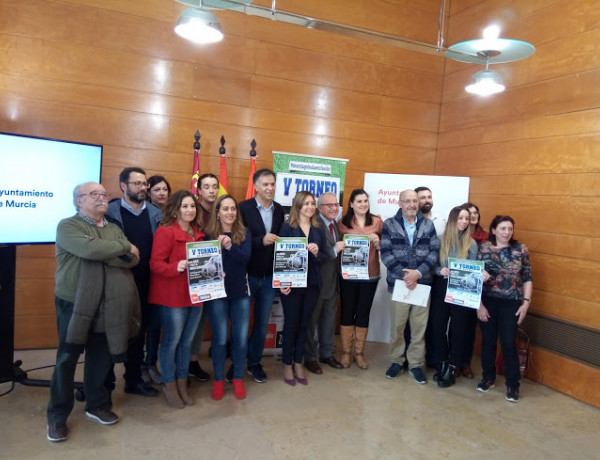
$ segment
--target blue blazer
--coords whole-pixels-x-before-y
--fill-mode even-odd
[[[274,245],[264,246],[263,242],[263,238],[267,233],[261,216],[257,206],[256,198],[252,198],[239,203],[239,208],[244,224],[250,232],[252,241],[252,251],[251,258],[248,264],[248,272],[249,276],[260,277],[265,277],[272,276],[273,271],[274,249]],[[274,206],[271,233],[278,235],[284,220],[284,211],[282,206],[273,200],[273,207]]]

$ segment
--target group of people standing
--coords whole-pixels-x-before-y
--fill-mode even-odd
[[[212,332],[213,399],[223,399],[226,381],[232,383],[235,398],[245,399],[244,370],[259,384],[268,378],[261,363],[270,313],[277,291],[273,286],[274,243],[281,237],[307,237],[307,287],[279,289],[284,315],[282,354],[284,382],[290,386],[309,384],[304,369],[322,375],[321,363],[336,369],[348,368],[354,361],[361,370],[369,368],[364,353],[372,304],[380,275],[379,252],[386,269],[390,292],[396,280],[403,280],[411,290],[419,283],[433,285],[431,310],[391,301],[391,365],[385,377],[394,378],[402,372],[405,360],[416,382],[425,383],[425,336],[429,319],[438,385],[449,387],[460,368],[468,376],[475,320],[464,308],[445,304],[438,296],[448,275],[447,256],[486,260],[487,280],[481,307],[477,312],[483,331],[483,379],[477,389],[485,392],[495,384],[494,369],[487,366],[494,355],[498,332],[505,356],[508,391],[518,400],[518,361],[516,375],[510,342],[526,313],[532,292],[527,248],[512,239],[513,220],[501,215],[492,222],[490,238],[478,248],[471,236],[485,239],[472,204],[452,209],[440,243],[436,232],[439,222],[429,219],[427,205],[419,209],[419,194],[410,190],[402,192],[398,215],[385,221],[370,212],[369,196],[363,189],[352,190],[345,215],[338,220],[340,206],[335,193],[324,193],[316,199],[309,191],[299,192],[294,198],[286,223],[282,206],[275,201],[275,172],[262,168],[253,175],[256,196],[239,203],[230,195],[218,196],[218,178],[210,173],[198,177],[200,199],[184,189],[173,193],[167,179],[161,176],[146,177],[144,169],[133,167],[122,170],[118,180],[123,196],[112,201],[103,186],[94,182],[78,185],[72,195],[77,214],[58,223],[56,246],[56,303],[59,343],[48,411],[47,437],[51,441],[63,441],[70,435],[65,421],[73,408],[73,379],[78,356],[85,347],[84,390],[87,416],[107,425],[120,420],[112,410],[111,392],[115,387],[114,362],[125,362],[125,393],[154,397],[159,392],[150,384],[161,384],[169,406],[181,409],[196,402],[188,390],[189,376],[205,382],[210,376],[201,368],[198,358],[207,318]],[[221,243],[226,297],[202,303],[193,303],[188,290],[186,243],[215,239]],[[340,277],[339,253],[344,249],[343,235],[369,235],[368,280],[347,280]],[[341,300],[341,359],[333,354],[338,295]],[[110,301],[121,307],[119,317],[112,317]],[[97,285],[97,297],[90,300],[90,284]],[[450,319],[450,342],[444,337]],[[232,365],[225,371],[229,349]]]
[[[405,363],[415,381],[420,384],[428,383],[424,368],[428,365],[437,369],[433,377],[440,388],[452,386],[459,375],[473,379],[471,364],[476,323],[479,318],[482,334],[482,361],[483,377],[475,389],[485,393],[495,386],[497,342],[499,337],[504,358],[506,382],[506,399],[511,402],[519,402],[520,371],[516,347],[517,329],[526,316],[531,301],[532,285],[531,266],[527,247],[514,239],[514,221],[510,216],[498,215],[491,222],[488,234],[479,224],[479,208],[470,202],[451,209],[447,220],[431,214],[433,202],[430,190],[424,186],[413,190],[406,190],[401,193],[398,214],[384,222],[381,247],[381,260],[387,268],[388,291],[392,292],[396,281],[403,281],[410,292],[422,283],[431,287],[429,303],[424,307],[397,300],[391,300],[390,307],[391,332],[390,365],[386,373],[386,378],[396,378],[403,372]],[[481,304],[477,310],[445,302],[449,273],[448,258],[484,261],[484,266]]]

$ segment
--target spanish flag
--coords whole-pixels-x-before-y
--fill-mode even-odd
[[[223,136],[221,138],[221,148],[219,149],[220,157],[220,163],[219,186],[219,190],[218,195],[219,197],[228,193],[228,178],[226,160],[226,154],[224,146],[225,140]]]

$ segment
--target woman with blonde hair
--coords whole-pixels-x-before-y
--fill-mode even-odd
[[[224,282],[227,297],[206,302],[205,306],[212,332],[211,358],[213,363],[214,377],[212,396],[216,401],[223,398],[224,390],[225,364],[229,321],[231,321],[231,354],[233,365],[233,376],[234,394],[237,399],[245,399],[245,390],[243,382],[244,366],[247,353],[247,339],[251,301],[247,279],[247,265],[251,255],[252,244],[249,230],[245,228],[235,199],[230,195],[223,195],[216,200],[205,233],[212,240],[218,240],[222,246],[223,269],[226,275]]]
[[[297,382],[304,385],[308,383],[302,366],[308,323],[321,288],[322,281],[319,265],[329,257],[334,257],[333,254],[327,254],[326,239],[316,214],[316,202],[314,196],[309,191],[301,191],[296,194],[293,201],[288,222],[283,224],[279,233],[279,237],[304,237],[308,238],[307,253],[307,288],[281,288],[284,319],[282,355],[284,383],[294,386]]]
[[[447,223],[440,244],[439,260],[434,270],[435,274],[432,289],[430,315],[432,334],[433,355],[440,357],[443,361],[436,363],[437,373],[433,376],[439,387],[449,387],[455,383],[456,369],[460,365],[467,346],[468,329],[476,320],[476,311],[470,308],[445,302],[446,291],[450,272],[448,268],[448,258],[454,258],[476,260],[477,254],[477,244],[470,235],[469,230],[470,216],[468,206],[456,206],[450,211]],[[450,320],[450,337],[447,336],[448,326]]]

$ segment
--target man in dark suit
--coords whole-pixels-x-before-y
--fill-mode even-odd
[[[284,211],[281,205],[273,200],[275,192],[275,173],[269,169],[259,169],[252,178],[256,189],[256,197],[243,201],[238,205],[245,225],[250,231],[252,239],[252,254],[248,267],[249,284],[254,303],[253,327],[248,345],[247,372],[259,383],[266,381],[267,376],[262,367],[261,360],[263,353],[269,318],[275,294],[272,284],[274,249],[274,243],[278,238],[278,234],[284,219]]]
[[[345,247],[344,242],[338,241],[338,233],[336,222],[339,212],[339,205],[336,193],[326,192],[318,197],[317,203],[326,239],[328,249],[332,257],[321,265],[322,287],[309,322],[304,354],[304,364],[308,371],[321,375],[323,372],[317,360],[317,344],[314,338],[316,330],[318,334],[319,361],[336,369],[343,369],[342,364],[333,356],[336,317],[337,309],[337,300],[339,292],[339,275],[340,265],[337,256]]]

